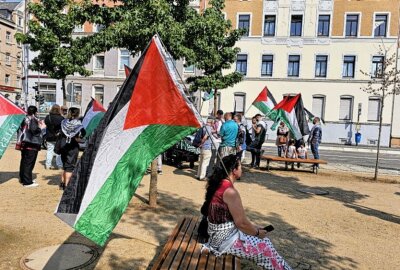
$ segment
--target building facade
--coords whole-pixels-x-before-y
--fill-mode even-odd
[[[266,85],[278,103],[286,95],[301,93],[305,107],[314,114],[321,117],[325,120],[323,141],[329,143],[355,144],[355,134],[358,130],[363,136],[360,144],[376,145],[378,136],[379,111],[383,101],[377,96],[371,95],[361,90],[371,78],[379,76],[383,59],[380,48],[386,50],[388,55],[396,53],[399,15],[399,1],[389,0],[372,1],[324,0],[231,1],[227,0],[225,9],[226,17],[232,21],[233,28],[246,28],[246,33],[237,44],[241,49],[236,62],[231,71],[235,69],[244,75],[244,80],[233,87],[220,91],[221,110],[245,112],[248,118],[259,112],[251,103]],[[385,146],[398,144],[400,128],[398,116],[399,96],[394,102],[391,95],[385,101],[383,112],[383,123],[381,144]],[[269,129],[269,139],[275,139],[275,132]],[[207,110],[207,104],[203,108],[203,115]],[[364,75],[361,71],[369,74]]]
[[[22,44],[16,42],[15,34],[23,31],[24,19],[24,2],[0,2],[0,78],[0,92],[14,102],[19,103],[21,96],[23,73],[24,62],[23,64]]]

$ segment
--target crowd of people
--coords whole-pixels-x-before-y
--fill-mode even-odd
[[[43,141],[46,140],[47,152],[45,164],[45,168],[49,170],[54,169],[62,169],[63,171],[60,176],[60,189],[65,189],[71,177],[77,162],[79,153],[79,143],[85,134],[80,117],[80,110],[74,107],[68,108],[54,104],[49,113],[44,120],[39,120],[37,106],[28,106],[27,114],[19,129],[17,137],[17,149],[21,151],[20,172],[19,171],[20,183],[25,187],[36,187],[39,185],[33,177],[33,172],[38,154],[42,147]],[[56,166],[53,166],[54,155]]]

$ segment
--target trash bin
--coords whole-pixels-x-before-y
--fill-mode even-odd
[[[361,133],[358,133],[358,131],[355,135],[355,141],[357,145],[361,142],[361,137],[362,139]]]

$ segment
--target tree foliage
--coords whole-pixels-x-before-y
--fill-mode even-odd
[[[188,82],[192,83],[191,90],[209,90],[213,88],[223,89],[241,80],[241,75],[236,72],[223,76],[222,70],[228,68],[235,60],[238,49],[234,47],[235,43],[240,37],[240,32],[236,30],[231,30],[231,23],[224,19],[222,11],[224,4],[224,0],[212,0],[209,7],[203,13],[199,13],[189,6],[189,0],[123,0],[116,2],[99,3],[88,0],[79,1],[63,0],[44,0],[35,3],[31,2],[28,7],[29,11],[35,18],[29,22],[29,32],[25,34],[17,34],[17,40],[30,45],[30,50],[39,52],[38,56],[33,59],[30,68],[47,74],[52,78],[65,80],[67,76],[76,73],[85,76],[92,74],[85,67],[93,55],[115,48],[127,48],[134,56],[144,49],[148,42],[154,34],[159,34],[167,49],[175,59],[185,59],[188,66],[194,64],[198,68],[204,71],[204,75],[192,78]],[[86,22],[104,26],[99,32],[88,35],[73,36],[74,27],[82,25]]]

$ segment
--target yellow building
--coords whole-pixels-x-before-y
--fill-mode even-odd
[[[220,91],[220,108],[225,111],[239,111],[246,112],[246,116],[250,117],[259,112],[251,103],[266,85],[278,102],[286,95],[301,93],[305,107],[325,120],[323,142],[352,144],[357,130],[362,134],[361,144],[372,145],[377,144],[379,112],[382,102],[378,96],[371,95],[361,90],[373,76],[378,74],[383,59],[379,51],[380,46],[385,48],[389,55],[396,52],[399,9],[399,1],[391,0],[372,1],[324,0],[231,1],[227,0],[225,14],[235,28],[247,28],[247,32],[237,44],[241,49],[237,62],[232,68],[243,73],[245,77],[243,81],[233,87]],[[390,97],[385,100],[381,145],[399,144],[400,132],[400,121],[392,117],[392,112],[399,109],[400,105]],[[269,130],[269,139],[275,139],[275,132]],[[203,108],[202,114],[208,114],[207,103]],[[366,77],[361,70],[370,74]]]

